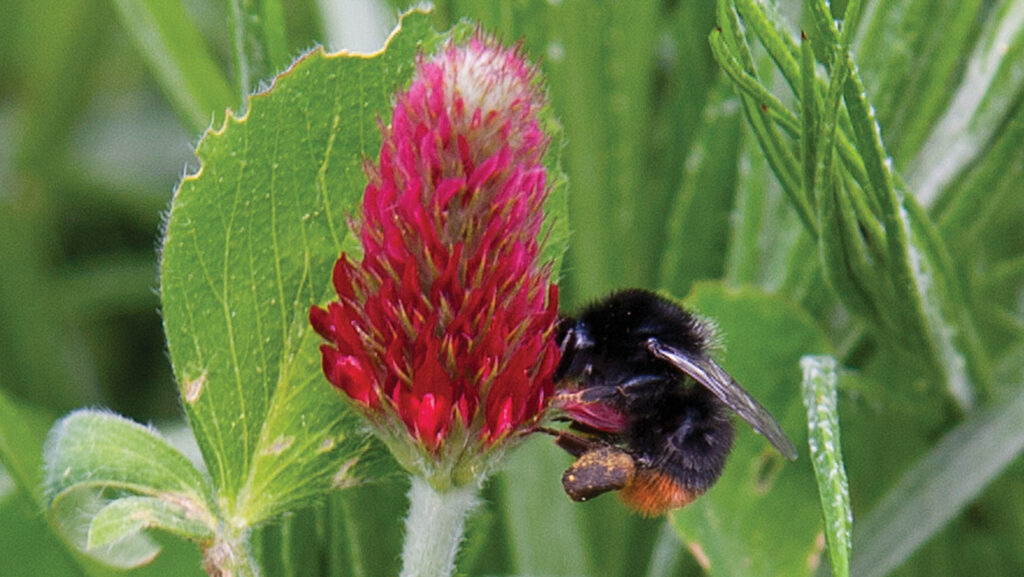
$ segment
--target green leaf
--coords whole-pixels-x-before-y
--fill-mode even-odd
[[[79,410],[58,421],[51,430],[45,453],[45,493],[59,526],[68,539],[84,548],[88,540],[85,531],[108,500],[128,495],[144,495],[156,501],[162,501],[175,510],[184,522],[200,524],[213,531],[217,525],[211,488],[207,480],[188,459],[153,430],[113,414],[89,410]],[[99,550],[98,558],[114,566],[130,567],[149,562],[159,552],[159,547],[142,536],[136,539],[122,539],[117,547]]]
[[[418,52],[431,52],[443,37],[432,31],[426,14],[410,13],[383,52],[370,58],[312,51],[280,76],[270,91],[253,97],[246,117],[230,117],[224,126],[205,135],[196,152],[203,165],[197,174],[186,177],[175,196],[164,241],[162,287],[165,326],[172,360],[186,409],[227,519],[240,526],[253,525],[295,506],[384,471],[374,458],[359,418],[323,378],[318,350],[320,339],[307,323],[309,306],[329,299],[331,272],[347,234],[346,218],[353,214],[366,184],[362,160],[380,146],[379,117],[387,113],[393,92],[409,79]]]
[[[55,535],[55,531],[38,512],[43,503],[41,484],[42,478],[42,450],[46,429],[51,419],[46,415],[27,406],[17,404],[0,389],[0,489],[0,516],[4,521],[0,525],[0,556],[7,568],[31,567],[42,575],[80,575],[83,565]],[[100,572],[94,569],[90,574],[96,576]]]
[[[51,512],[61,537],[73,549],[101,564],[117,569],[132,569],[149,564],[161,553],[161,546],[149,535],[138,533],[122,540],[113,546],[89,549],[88,544],[89,528],[95,516],[112,501],[103,495],[100,489],[85,487],[74,487],[62,493],[51,505]]]
[[[800,360],[804,372],[803,385],[803,400],[807,411],[810,454],[814,469],[825,522],[825,534],[828,546],[831,569],[834,577],[848,577],[851,542],[852,512],[850,504],[848,482],[842,457],[836,389],[838,379],[835,358],[828,356],[807,356]]]
[[[182,0],[111,0],[123,25],[131,35],[136,47],[149,66],[167,97],[182,119],[191,130],[198,132],[208,127],[214,118],[221,118],[225,109],[235,103],[233,93],[223,73],[207,49],[205,42],[190,20]]]
[[[44,438],[53,418],[29,406],[15,403],[0,391],[0,460],[12,475],[13,481],[21,490],[5,496],[0,488],[0,528],[0,556],[8,569],[17,572],[19,568],[31,567],[32,574],[52,576],[85,574],[94,577],[104,577],[123,574],[117,567],[132,567],[153,557],[155,549],[151,542],[141,558],[114,557],[114,552],[102,553],[96,559],[82,552],[85,548],[84,532],[77,540],[67,530],[67,525],[53,515],[39,515],[45,504],[42,488]],[[181,575],[181,561],[196,564],[195,550],[171,546],[170,556],[164,554],[146,575]],[[86,528],[91,519],[83,517],[81,526]],[[168,572],[169,567],[177,567],[174,573]],[[6,478],[0,472],[0,485]]]
[[[669,577],[673,575],[686,574],[681,566],[683,559],[683,551],[681,541],[670,523],[663,523],[658,533],[657,540],[651,554],[651,559],[645,577]]]
[[[826,179],[834,178],[833,166],[830,161],[832,151],[831,144],[834,137],[834,124],[831,125],[832,130],[823,130],[819,141],[819,123],[824,126],[828,122],[834,122],[835,110],[830,106],[832,102],[827,102],[823,117],[819,112],[815,70],[815,61],[811,41],[803,35],[801,45],[801,56],[800,129],[800,140],[803,198],[814,199],[816,190],[824,185]],[[820,199],[815,201],[820,205]],[[823,155],[819,155],[819,148]]]
[[[138,533],[144,529],[157,528],[195,541],[210,540],[214,537],[214,531],[210,526],[194,519],[187,508],[163,498],[145,497],[127,497],[113,501],[94,516],[90,524],[87,540],[87,549],[112,545]]]
[[[208,481],[187,458],[155,431],[114,414],[92,410],[78,410],[58,421],[51,430],[45,453],[45,493],[51,503],[67,490],[79,486],[128,491],[157,497],[165,495],[186,499],[195,507],[195,514],[208,513],[214,510]]]
[[[691,550],[700,550],[711,575],[777,576],[809,575],[808,560],[821,554],[815,538],[820,532],[821,515],[816,498],[814,476],[809,459],[788,462],[745,423],[738,420],[736,441],[723,475],[710,491],[691,505],[671,516],[672,522]],[[809,314],[787,301],[752,288],[730,290],[717,283],[699,283],[685,302],[692,310],[715,321],[727,349],[718,356],[722,366],[776,417],[798,447],[802,445],[804,413],[799,399],[800,359],[806,354],[829,353],[829,342]]]
[[[859,521],[854,533],[854,541],[857,545],[852,562],[852,573],[860,577],[882,577],[902,565],[916,550],[941,529],[964,507],[972,501],[998,474],[1024,451],[1024,390],[1018,388],[1008,399],[976,412],[955,429],[950,432],[927,454],[904,474],[900,480],[872,510]]]

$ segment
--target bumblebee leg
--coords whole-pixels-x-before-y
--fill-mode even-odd
[[[586,453],[608,445],[606,442],[576,434],[568,431],[553,429],[545,427],[540,427],[536,430],[553,436],[556,444],[571,455],[578,458],[582,455]]]
[[[616,491],[628,486],[633,480],[636,469],[632,456],[620,449],[606,445],[583,454],[564,472],[562,479],[563,489],[573,501],[584,501],[610,491]]]
[[[612,385],[593,385],[582,389],[577,393],[580,402],[587,403],[601,403],[620,400],[622,394],[620,386]]]
[[[622,383],[616,387],[620,394],[627,393],[633,390],[643,390],[649,387],[653,383],[665,383],[665,377],[660,375],[637,375]]]

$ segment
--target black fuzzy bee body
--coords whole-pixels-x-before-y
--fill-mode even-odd
[[[563,355],[555,374],[556,381],[569,384],[559,403],[577,433],[559,432],[559,444],[580,458],[563,476],[563,485],[571,497],[580,501],[616,489],[630,506],[648,515],[685,505],[707,490],[720,477],[733,442],[734,430],[730,415],[735,411],[789,458],[796,458],[796,450],[772,416],[711,359],[708,352],[713,336],[707,325],[671,301],[648,291],[634,289],[617,292],[585,309],[575,318],[564,318],[557,334]]]

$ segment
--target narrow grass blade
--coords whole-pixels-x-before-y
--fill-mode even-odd
[[[193,132],[198,133],[222,117],[226,108],[235,102],[228,82],[207,48],[205,42],[189,19],[182,0],[112,0],[113,5],[125,27],[131,35],[141,56],[145,59],[161,87],[180,117]]]
[[[942,237],[947,239],[951,246],[971,246],[986,238],[992,226],[1020,194],[1020,184],[1024,179],[1024,164],[1021,160],[1021,144],[1024,140],[1024,107],[1019,107],[997,138],[986,151],[983,160],[971,166],[958,183],[955,194],[947,194],[932,208]]]
[[[855,52],[865,75],[865,82],[886,133],[889,152],[902,168],[917,154],[948,106],[964,71],[966,55],[970,54],[985,16],[997,3],[984,0],[903,0],[896,2],[867,2],[864,24],[860,27]],[[941,143],[940,155],[956,143],[953,139]]]
[[[1024,87],[1024,2],[1005,2],[994,9],[979,37],[979,41],[970,55],[960,84],[945,112],[919,150],[908,171],[908,182],[924,206],[930,206],[948,185],[987,148],[991,138],[1004,124],[1006,118],[1018,104],[1021,91]]]
[[[727,231],[735,216],[732,214],[735,196],[741,192],[737,186],[739,167],[738,155],[741,147],[744,120],[740,114],[739,100],[734,95],[727,79],[721,76],[710,92],[692,149],[683,165],[681,187],[673,198],[667,218],[666,244],[671,247],[690,246],[689,251],[666,250],[660,259],[659,286],[676,294],[686,294],[695,280],[719,276],[728,245]],[[692,243],[693,238],[703,239],[698,243]]]
[[[863,82],[853,62],[849,62],[849,78],[844,87],[844,99],[850,114],[852,127],[867,171],[871,192],[881,209],[880,219],[884,225],[889,241],[889,258],[887,274],[895,291],[894,309],[900,316],[900,325],[912,351],[916,349],[926,354],[949,393],[962,408],[970,408],[974,404],[975,392],[970,373],[980,374],[972,365],[978,360],[963,343],[963,336],[972,334],[971,321],[952,291],[955,283],[944,264],[946,251],[940,239],[930,232],[933,226],[921,211],[914,209],[914,199],[897,189],[891,162],[882,143],[881,131],[867,97]]]
[[[829,356],[807,356],[800,360],[803,371],[803,398],[808,418],[808,438],[825,524],[825,533],[833,577],[848,577],[851,544],[852,512],[850,503],[848,482],[842,456],[836,390],[838,380],[835,359]]]

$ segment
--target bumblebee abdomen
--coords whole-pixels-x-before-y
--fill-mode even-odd
[[[687,490],[700,494],[709,488],[720,477],[732,447],[735,432],[727,407],[704,389],[695,387],[687,389],[680,386],[674,394],[663,397],[660,404],[653,410],[635,413],[629,427],[630,451],[650,468],[661,470],[674,478]]]
[[[629,484],[622,489],[619,494],[623,502],[629,507],[643,515],[648,517],[660,515],[670,510],[686,506],[704,492],[690,489],[686,487],[670,474],[657,470],[649,469],[639,471]]]

